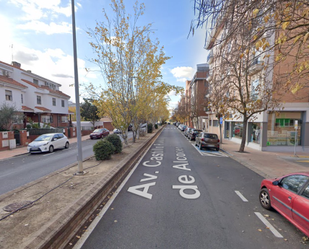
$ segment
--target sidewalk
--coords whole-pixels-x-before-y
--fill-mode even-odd
[[[223,140],[223,144],[221,145],[221,149],[225,152],[230,155],[230,157],[259,174],[260,175],[266,178],[272,178],[279,177],[286,174],[296,172],[302,172],[309,171],[309,157],[308,153],[302,152],[297,152],[298,159],[304,161],[308,161],[303,164],[308,166],[302,166],[292,161],[295,159],[293,152],[273,152],[261,151],[246,147],[245,148],[245,152],[243,153],[238,152],[240,144],[227,140]]]
[[[8,150],[0,151],[0,160],[2,160],[8,158],[9,158],[23,154],[27,154],[27,147],[25,146],[21,147],[18,147],[14,149]],[[77,137],[73,138],[71,138],[69,139],[69,143],[72,144],[77,142]],[[89,135],[86,135],[81,137],[82,141],[89,139]]]
[[[238,152],[240,144],[232,142],[228,140],[223,140],[223,144],[221,145],[221,149],[225,152],[232,158],[247,167],[254,171],[260,175],[266,178],[272,178],[279,177],[285,174],[296,172],[300,172],[309,171],[309,157],[308,153],[304,153],[298,152],[299,159],[305,161],[304,166],[298,164],[288,159],[295,159],[293,152],[289,153],[259,151],[251,148],[245,147],[245,153],[240,153]],[[0,151],[0,160],[8,158],[27,153],[27,147],[20,147],[15,149],[3,151]],[[70,144],[77,142],[77,138],[69,138]],[[85,135],[87,136],[82,136],[82,141],[89,139],[89,135]]]

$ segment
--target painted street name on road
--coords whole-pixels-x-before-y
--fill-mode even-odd
[[[143,173],[145,174],[142,175],[146,177],[142,179],[139,181],[142,182],[152,181],[147,183],[135,186],[130,187],[127,191],[134,194],[148,199],[152,199],[152,194],[148,193],[151,186],[155,186],[156,182],[153,180],[156,180],[158,176],[150,174]],[[160,166],[164,156],[163,149],[164,151],[164,147],[162,143],[155,143],[157,144],[153,144],[153,148],[151,150],[151,156],[149,160],[143,162],[142,165],[149,168],[155,168]],[[155,174],[159,174],[159,171],[155,171]]]
[[[193,176],[189,175],[182,175],[178,177],[178,181],[183,185],[172,185],[172,189],[178,189],[179,191],[180,196],[186,199],[196,199],[200,197],[200,192],[198,189],[197,185],[189,185],[194,183],[195,182],[195,178]],[[189,164],[186,157],[185,153],[184,153],[182,148],[180,148],[176,147],[176,161],[173,161],[173,168],[186,171],[192,171],[190,170],[192,169],[188,168]]]

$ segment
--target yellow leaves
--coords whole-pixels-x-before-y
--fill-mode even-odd
[[[255,46],[258,51],[259,49],[263,44],[264,43],[260,40],[256,42]]]
[[[242,59],[244,55],[243,53],[241,54],[240,55],[240,59]]]
[[[279,37],[276,42],[276,44],[284,44],[282,43],[286,42],[287,38],[284,34],[283,36]]]
[[[299,90],[303,88],[302,85],[301,86],[298,82],[296,85],[291,88],[291,92],[294,94],[296,94]]]
[[[295,37],[297,38],[294,39],[294,45],[302,36],[303,35],[299,35]]]
[[[264,18],[264,22],[267,23],[269,21],[270,17],[270,15],[266,15]]]
[[[259,9],[254,9],[253,14],[254,17],[256,17],[259,12]]]
[[[289,26],[290,22],[283,22],[282,27],[283,31],[284,30]]]
[[[304,37],[303,42],[304,43],[306,43],[307,40],[309,35],[309,33],[308,31]]]
[[[281,53],[277,55],[275,59],[276,63],[277,62],[284,58],[282,54]]]
[[[267,42],[265,42],[263,46],[263,50],[267,50],[265,49],[267,48],[271,45]]]

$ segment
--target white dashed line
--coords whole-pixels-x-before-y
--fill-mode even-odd
[[[274,228],[262,214],[258,212],[255,212],[256,216],[264,223],[267,228],[269,228],[269,230],[273,233],[275,237],[279,238],[283,238],[283,236]]]
[[[248,201],[239,191],[235,190],[235,193],[240,197],[243,202],[248,202]]]

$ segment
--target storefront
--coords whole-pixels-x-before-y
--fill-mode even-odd
[[[302,142],[302,122],[303,124],[302,112],[273,112],[268,115],[267,138],[267,146],[295,146],[295,137],[296,139],[296,144],[301,146]],[[295,128],[295,123],[297,120],[297,131]]]

